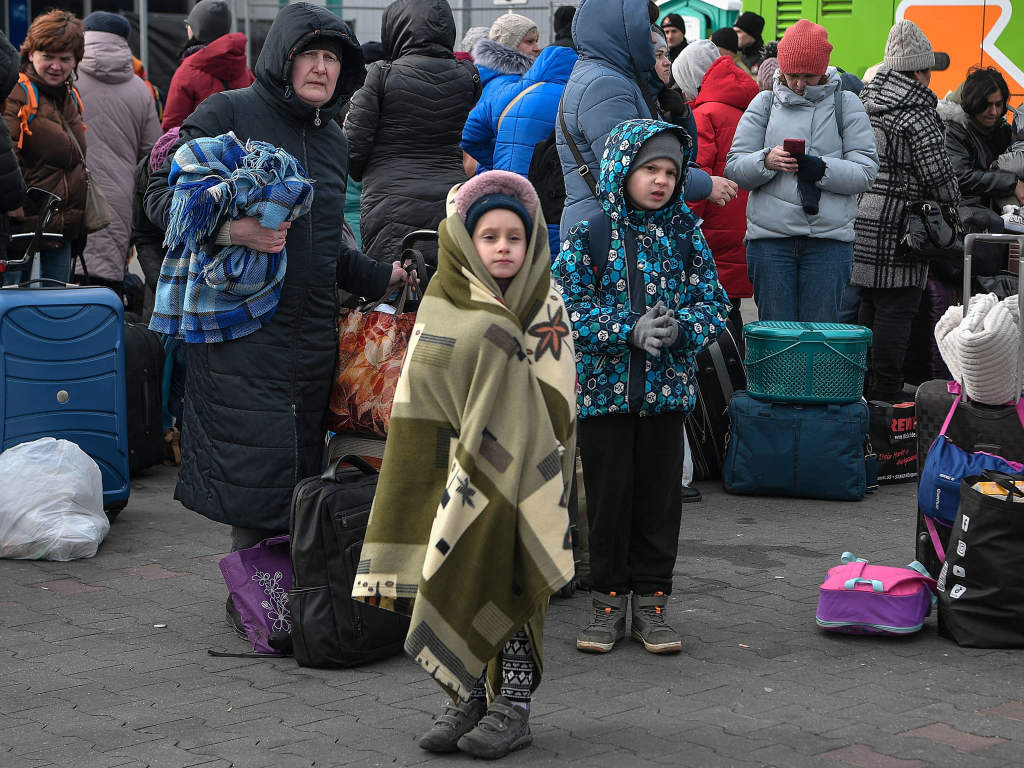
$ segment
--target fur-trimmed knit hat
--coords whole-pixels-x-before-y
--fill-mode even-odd
[[[780,69],[787,74],[799,74],[822,75],[826,72],[833,47],[829,41],[825,28],[806,19],[801,19],[786,30],[778,46],[778,58]]]
[[[537,24],[527,17],[510,12],[499,17],[492,24],[489,31],[489,39],[515,50],[530,31],[538,30]]]
[[[888,36],[883,63],[892,69],[901,72],[911,72],[929,69],[941,70],[948,66],[948,57],[943,54],[944,60],[939,60],[939,55],[934,52],[930,41],[920,28],[912,21],[904,19],[892,26]]]
[[[130,37],[131,29],[129,21],[121,15],[104,11],[96,11],[87,15],[83,21],[83,30],[105,32],[121,36],[126,39]]]
[[[533,217],[538,207],[538,197],[533,187],[525,177],[512,172],[500,170],[492,170],[478,175],[461,185],[454,195],[455,208],[471,237],[474,228],[480,217],[488,211],[497,208],[507,208],[518,214],[523,221],[527,236],[531,236],[533,225]]]

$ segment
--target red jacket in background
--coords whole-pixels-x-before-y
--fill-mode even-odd
[[[723,176],[727,157],[737,125],[744,111],[760,90],[752,77],[737,66],[731,58],[723,56],[714,61],[702,80],[698,96],[691,104],[698,131],[697,164],[711,175]],[[745,246],[747,191],[740,189],[737,198],[722,207],[704,200],[690,204],[691,210],[704,220],[701,228],[713,254],[721,282],[730,299],[753,297],[753,290],[747,274]]]
[[[185,58],[173,76],[168,90],[161,127],[164,132],[181,125],[200,103],[210,96],[221,91],[243,88],[252,84],[254,78],[246,63],[246,36],[242,33],[231,33],[221,37]]]

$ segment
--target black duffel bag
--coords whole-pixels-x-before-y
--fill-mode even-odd
[[[914,258],[927,261],[938,260],[948,260],[961,263],[963,258],[963,229],[956,206],[943,204],[933,200],[919,200],[908,203],[905,210],[905,229],[901,244],[902,249]]]
[[[294,582],[288,598],[293,622],[291,633],[294,657],[300,666],[319,668],[349,667],[392,656],[402,651],[410,618],[352,600],[351,593],[378,478],[378,471],[358,456],[347,455],[333,461],[323,474],[301,480],[294,490],[291,513],[291,558]]]
[[[1024,488],[1024,475],[1013,476],[989,470],[984,475],[963,478],[959,507],[938,581],[939,633],[963,646],[985,648],[1024,648],[1024,493],[1014,481]],[[988,495],[972,488],[978,482],[996,483],[1001,495]]]

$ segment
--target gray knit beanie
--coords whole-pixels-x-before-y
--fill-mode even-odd
[[[187,18],[194,39],[201,43],[208,44],[231,32],[232,15],[229,5],[223,0],[201,0],[193,8]]]
[[[681,139],[672,131],[666,130],[656,134],[642,143],[630,163],[630,172],[641,167],[646,163],[655,159],[668,159],[676,165],[677,177],[681,179],[681,171],[683,159]]]
[[[465,33],[460,45],[460,50],[471,53],[476,43],[480,40],[488,38],[490,29],[485,26],[478,26],[476,27],[470,27]]]
[[[936,61],[931,43],[919,27],[912,21],[904,19],[892,26],[888,36],[883,63],[893,70],[903,72],[910,72],[935,68]]]
[[[530,31],[538,30],[537,24],[525,16],[510,12],[499,17],[493,23],[489,31],[489,39],[515,50]]]

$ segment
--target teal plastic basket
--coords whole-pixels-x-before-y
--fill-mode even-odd
[[[867,369],[867,351],[873,335],[867,327],[843,324],[769,321],[756,321],[744,325],[746,356],[747,391],[755,398],[776,402],[811,403],[848,403],[858,401],[863,395],[864,376]]]

